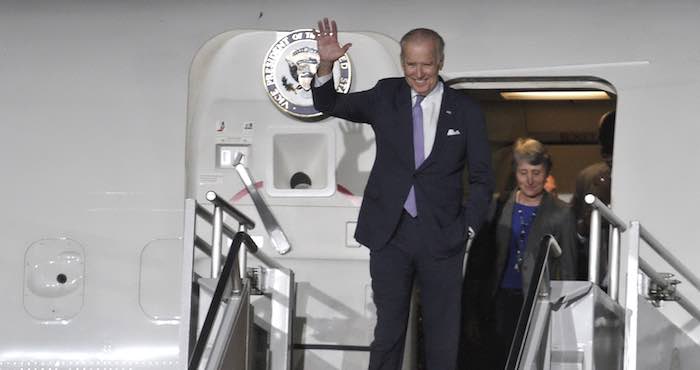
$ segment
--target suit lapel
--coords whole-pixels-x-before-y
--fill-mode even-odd
[[[396,137],[397,151],[401,157],[405,160],[406,164],[411,168],[415,167],[413,140],[412,110],[411,99],[411,90],[408,84],[404,80],[395,99],[396,115],[397,119],[395,123],[398,126],[394,128],[392,134]]]

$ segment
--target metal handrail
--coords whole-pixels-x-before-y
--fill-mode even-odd
[[[222,284],[226,284],[225,296],[240,299],[250,294],[250,286],[243,281],[248,275],[246,264],[247,251],[255,256],[256,260],[266,266],[265,283],[274,282],[269,293],[272,303],[271,322],[274,322],[270,340],[271,357],[268,359],[275,369],[289,369],[291,365],[291,355],[292,321],[293,309],[288,309],[295,300],[293,272],[281,265],[261,251],[247,233],[245,225],[239,224],[239,232],[234,232],[231,227],[227,226],[222,217],[217,218],[193,199],[186,199],[185,204],[185,222],[183,270],[183,293],[181,338],[187,338],[180,341],[181,363],[190,364],[192,358],[202,361],[202,348],[209,339],[197,343],[195,336],[197,332],[197,313],[191,309],[197,305],[196,300],[199,295],[194,293],[196,286],[204,283],[194,271],[194,247],[209,256],[219,253],[219,259],[225,261],[223,270],[220,265],[216,270],[220,273],[210,308],[220,305],[220,299],[216,297],[216,292]],[[233,241],[226,256],[209,242],[196,235],[196,226],[199,218],[212,225],[213,229],[229,237]],[[212,336],[215,331],[210,327],[208,337]],[[214,208],[223,212],[222,207],[214,204]],[[221,243],[222,238],[218,237],[211,240]],[[249,248],[240,248],[241,241]],[[214,222],[221,224],[218,228],[214,228]],[[197,344],[199,349],[195,352]],[[227,311],[227,315],[232,313]]]
[[[223,255],[221,248],[221,240],[220,235],[223,234],[233,239],[238,232],[242,231],[246,231],[255,227],[255,223],[250,219],[213,191],[208,191],[204,197],[215,205],[215,210],[213,214],[199,204],[196,205],[196,213],[201,217],[214,226],[212,246],[200,238],[195,238],[195,245],[199,247],[212,258],[212,278],[217,278],[221,266],[221,262]],[[254,254],[257,259],[268,267],[279,269],[285,268],[284,267],[258,249]],[[225,212],[238,221],[240,230],[237,232],[230,228],[221,218],[216,216],[217,208]],[[239,257],[240,264],[239,269],[241,277],[246,273],[245,258],[243,251]]]
[[[221,207],[223,211],[238,221],[239,224],[244,225],[248,229],[255,229],[255,223],[251,219],[241,212],[234,207],[224,199],[218,196],[217,192],[211,191],[206,191],[205,198],[216,206]]]
[[[584,199],[586,203],[592,206],[590,237],[589,281],[597,283],[597,255],[599,247],[600,217],[604,217],[612,225],[611,234],[610,257],[609,266],[610,276],[609,295],[620,303],[629,311],[625,331],[624,369],[636,369],[637,345],[636,341],[637,335],[638,306],[637,299],[639,292],[637,271],[640,270],[662,289],[667,290],[673,289],[672,297],[682,308],[700,322],[700,310],[695,306],[683,295],[672,287],[670,282],[652,268],[639,254],[640,241],[644,240],[659,256],[684,277],[700,292],[700,280],[679,259],[674,256],[647,230],[637,221],[630,221],[629,226],[613,213],[611,209],[592,194],[587,194]],[[620,232],[629,231],[629,245],[626,252],[627,264],[627,272],[626,293],[624,299],[618,297],[620,258]]]
[[[546,334],[542,330],[542,323],[546,321],[550,306],[542,306],[548,298],[551,288],[549,283],[548,268],[548,262],[550,253],[557,258],[563,251],[553,235],[545,235],[540,242],[540,248],[537,255],[530,286],[523,303],[509,352],[505,369],[510,370],[520,369],[532,359],[527,357],[526,347],[542,340],[540,336]]]
[[[640,237],[655,251],[672,267],[687,279],[696,289],[700,291],[700,279],[691,272],[678,258],[674,256],[654,237],[651,234],[647,229],[640,225]]]
[[[242,164],[243,154],[240,152],[233,153],[232,164],[238,174],[253,202],[259,214],[261,220],[269,236],[271,243],[278,253],[282,255],[288,253],[291,249],[291,245],[286,235],[268,206],[259,193],[254,183],[251,175],[248,169]]]
[[[665,278],[654,269],[652,268],[650,264],[640,257],[639,260],[639,267],[642,272],[646,275],[655,283],[664,289],[668,289],[671,285]],[[697,320],[700,320],[700,310],[695,306],[684,296],[677,289],[674,293],[675,301]]]
[[[552,252],[554,257],[557,258],[561,256],[563,252],[561,247],[554,236],[548,235],[551,237],[548,239],[548,243],[547,248]]]
[[[584,198],[585,202],[590,205],[594,208],[599,210],[601,215],[609,222],[615,227],[619,228],[623,233],[627,228],[627,224],[620,218],[604,203],[593,194],[587,194]]]
[[[214,215],[205,208],[198,203],[197,203],[195,207],[195,211],[197,215],[212,225],[214,224]],[[222,232],[227,236],[232,239],[236,235],[237,231],[235,231],[228,226],[224,223],[222,226]]]
[[[259,248],[255,252],[251,252],[259,262],[266,266],[275,269],[283,269],[285,267],[278,263]],[[208,242],[195,234],[194,241],[194,245],[208,256],[211,257],[212,247]],[[231,239],[235,238],[238,232],[234,231],[224,223],[221,232],[222,232]],[[208,213],[208,211],[198,204],[197,207],[200,207],[196,210],[202,209],[203,211]],[[222,253],[221,256],[223,260],[227,257]],[[205,216],[201,218],[208,220]]]
[[[610,289],[616,289],[619,278],[619,249],[615,244],[619,244],[619,232],[623,232],[627,230],[625,223],[607,206],[592,194],[587,194],[584,199],[586,203],[592,206],[595,210],[599,211],[599,215],[604,217],[617,231],[612,231],[618,235],[613,235],[613,240],[610,253],[612,257],[618,257],[610,259]],[[676,257],[665,248],[645,227],[640,224],[639,229],[640,238],[646,242],[658,255],[685,278],[700,292],[700,279]],[[599,238],[593,238],[593,214],[592,216],[590,244],[591,254],[593,254],[593,249],[598,249],[599,245]],[[589,281],[591,277],[589,273]],[[615,298],[613,294],[609,294]]]
[[[601,226],[600,221],[601,216],[607,220],[612,226],[608,268],[610,281],[609,282],[608,293],[614,300],[618,300],[620,255],[620,232],[627,230],[627,226],[624,221],[614,214],[609,207],[592,194],[587,194],[584,198],[585,203],[592,207],[590,227],[589,244],[589,263],[588,280],[595,284],[598,284],[599,270],[600,230]]]
[[[247,233],[239,232],[234,237],[222,271],[215,290],[204,322],[199,337],[198,337],[191,356],[188,362],[188,370],[198,370],[208,340],[213,328],[219,308],[224,297],[224,293],[229,279],[235,271],[235,267],[236,257],[242,244],[251,252],[254,253],[258,250],[257,246]]]
[[[644,259],[639,256],[639,249],[641,240],[645,241],[656,250],[652,244],[658,244],[656,247],[660,246],[657,240],[652,237],[648,231],[644,231],[639,221],[631,221],[629,231],[630,232],[628,245],[627,256],[628,273],[627,275],[625,307],[629,313],[626,321],[625,334],[624,357],[624,370],[636,370],[637,352],[638,312],[638,294],[639,278],[638,274],[633,272],[640,270],[654,282],[659,287],[665,290],[670,289],[672,284],[652,268]],[[683,308],[697,320],[700,320],[700,311],[684,296],[679,291],[674,289],[673,296],[678,303]]]

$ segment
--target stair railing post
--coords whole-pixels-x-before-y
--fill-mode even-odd
[[[214,206],[213,217],[212,243],[211,266],[211,279],[218,279],[221,271],[222,241],[222,236],[223,214],[221,207],[217,206]]]
[[[589,241],[589,255],[588,278],[589,281],[597,285],[598,283],[599,259],[600,239],[601,219],[599,210],[597,208],[593,208],[591,213]]]
[[[638,312],[638,295],[639,267],[640,229],[640,225],[638,221],[632,221],[629,228],[626,270],[625,298],[623,306],[626,310],[625,340],[624,351],[624,370],[636,370],[637,350]]]

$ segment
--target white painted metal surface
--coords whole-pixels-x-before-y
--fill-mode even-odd
[[[690,337],[686,333],[667,317],[664,308],[660,310],[641,297],[639,297],[638,308],[639,312],[638,341],[637,347],[639,350],[636,357],[636,369],[654,369],[687,370],[696,369],[700,360],[700,353],[697,349],[698,343]]]
[[[625,329],[624,325],[625,317],[625,309],[608,296],[603,290],[589,282],[573,281],[552,281],[552,289],[551,296],[554,309],[551,315],[552,369],[572,369],[601,370],[605,369],[618,370],[623,368],[623,352]]]
[[[700,83],[700,55],[695,38],[700,34],[700,5],[693,1],[591,2],[570,1],[520,2],[444,2],[428,9],[420,1],[355,3],[302,1],[298,3],[209,1],[202,3],[176,3],[164,0],[144,2],[86,2],[74,0],[10,0],[0,3],[0,167],[4,170],[0,194],[6,211],[0,214],[3,256],[0,260],[0,290],[5,295],[0,332],[13,334],[0,337],[0,368],[176,368],[180,365],[177,320],[157,320],[143,310],[139,292],[142,285],[161,292],[153,300],[178,302],[179,266],[180,261],[163,254],[165,268],[143,273],[139,258],[150,243],[158,239],[175,253],[180,252],[185,194],[201,195],[200,182],[223,187],[230,174],[201,167],[215,156],[195,140],[188,149],[193,154],[200,149],[212,156],[190,157],[186,168],[212,176],[191,177],[185,168],[187,123],[198,120],[200,98],[225,85],[224,95],[238,99],[234,106],[245,113],[266,112],[252,118],[261,123],[290,123],[287,117],[271,109],[257,81],[260,61],[247,54],[233,54],[223,43],[244,30],[261,30],[245,44],[260,43],[262,50],[275,40],[274,31],[308,27],[325,14],[337,17],[346,41],[354,42],[351,53],[358,76],[353,89],[368,88],[379,77],[399,74],[396,39],[412,26],[429,26],[443,33],[448,46],[444,77],[485,76],[593,76],[608,80],[619,96],[613,191],[614,208],[623,219],[640,218],[689,266],[697,266],[700,257],[695,234],[685,220],[693,220],[700,205],[696,189],[700,176],[695,169],[700,126],[693,124],[700,111],[695,101]],[[346,248],[345,225],[356,217],[358,198],[335,195],[319,202],[325,207],[305,207],[307,200],[293,199],[271,201],[276,215],[299,252],[284,262],[295,270],[304,294],[300,306],[308,310],[303,340],[310,342],[340,342],[352,337],[352,344],[367,344],[371,339],[373,309],[367,280],[366,249]],[[77,315],[58,326],[34,318],[24,306],[25,256],[30,246],[42,239],[70,239],[84,247],[84,302]],[[324,356],[313,352],[306,355],[309,366],[351,369],[364,367],[364,354],[344,353]],[[358,164],[361,175],[374,153],[368,148],[356,161],[338,162],[337,181],[360,196],[364,178],[342,168]],[[372,140],[367,129],[326,122],[335,132],[337,151]],[[679,312],[663,312],[697,340],[693,321]],[[251,147],[251,168],[256,178],[263,178],[261,170],[262,149]],[[208,76],[202,65],[214,60],[232,62]],[[673,203],[679,222],[669,222],[666,210]],[[392,14],[393,22],[366,14]],[[241,208],[252,212],[252,205],[242,198]],[[162,279],[142,281],[158,271]],[[214,105],[212,109],[228,114],[225,107]],[[205,78],[213,75],[220,84]]]

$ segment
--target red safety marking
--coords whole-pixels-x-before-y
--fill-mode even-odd
[[[236,193],[229,201],[231,204],[236,202],[248,194],[247,189],[243,187],[243,189]],[[350,197],[354,197],[354,194],[352,192],[342,185],[338,184],[337,187],[337,191],[342,194]],[[263,185],[263,181],[259,181],[255,183],[255,189],[260,189]]]

